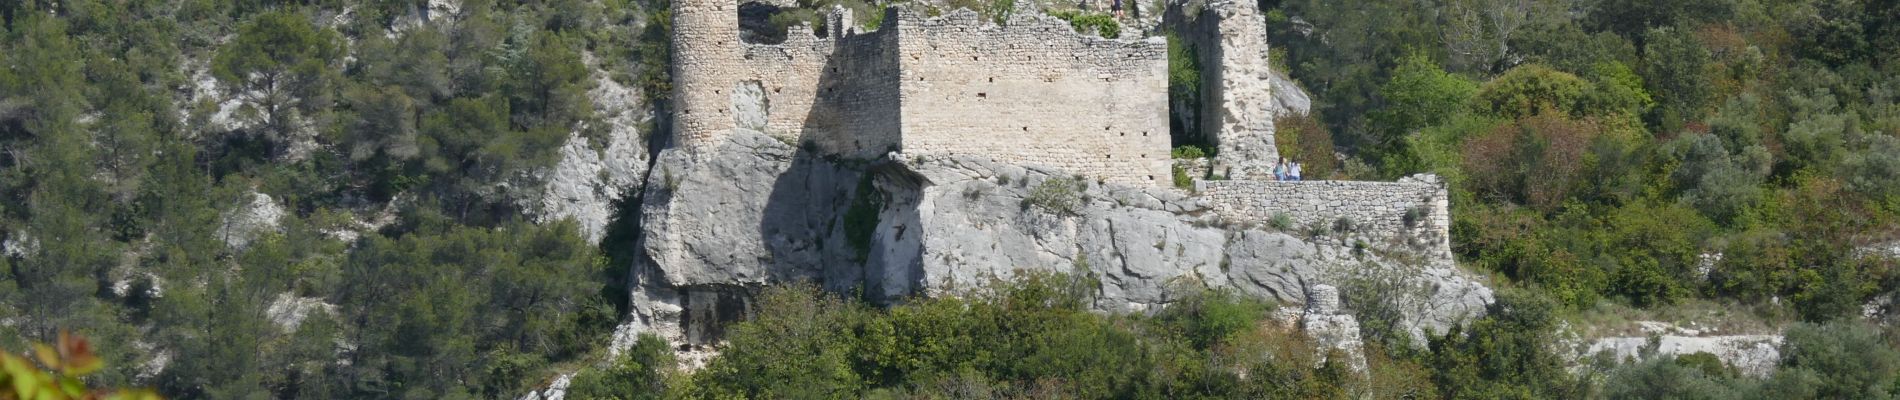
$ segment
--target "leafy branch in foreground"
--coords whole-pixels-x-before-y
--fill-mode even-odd
[[[82,337],[62,330],[55,345],[35,343],[33,353],[38,362],[10,353],[0,353],[0,388],[0,400],[26,399],[45,400],[84,399],[129,400],[156,400],[162,398],[150,390],[136,390],[122,389],[114,391],[88,389],[79,378],[102,369],[104,363],[92,350],[90,343]]]

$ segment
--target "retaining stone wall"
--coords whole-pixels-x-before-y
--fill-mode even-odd
[[[1448,256],[1450,219],[1447,189],[1435,175],[1424,174],[1405,178],[1396,182],[1220,180],[1196,182],[1197,190],[1209,203],[1215,213],[1225,220],[1267,225],[1278,215],[1286,215],[1297,229],[1316,224],[1330,229],[1342,217],[1351,219],[1356,231],[1371,237],[1397,239],[1404,238],[1421,239],[1437,253]]]

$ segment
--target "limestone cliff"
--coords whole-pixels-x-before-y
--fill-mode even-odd
[[[768,283],[809,279],[837,291],[855,291],[874,301],[886,301],[968,287],[1028,270],[1084,273],[1102,282],[1094,304],[1101,310],[1137,312],[1167,305],[1186,287],[1226,288],[1291,304],[1303,304],[1313,285],[1346,286],[1365,271],[1394,271],[1417,289],[1416,308],[1405,310],[1402,324],[1416,332],[1437,331],[1480,312],[1492,297],[1489,288],[1445,262],[1423,262],[1405,257],[1406,251],[1367,244],[1371,238],[1355,233],[1284,232],[1258,224],[1237,223],[1215,216],[1207,200],[1172,189],[1105,184],[1053,169],[998,163],[982,157],[892,155],[873,161],[828,160],[810,155],[756,131],[740,129],[716,147],[662,150],[645,186],[640,247],[645,254],[634,268],[634,330],[650,330],[700,345],[717,339],[717,322],[741,316],[752,288]]]

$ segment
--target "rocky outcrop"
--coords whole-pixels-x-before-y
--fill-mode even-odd
[[[320,297],[300,297],[291,292],[279,293],[266,310],[266,317],[286,332],[295,332],[304,320],[314,312],[329,314],[335,313],[337,306],[325,302]]]
[[[591,241],[599,241],[616,215],[618,203],[640,191],[648,163],[648,151],[642,129],[652,118],[651,111],[642,105],[639,90],[622,85],[610,79],[600,78],[590,94],[603,127],[597,127],[605,132],[604,144],[577,132],[559,149],[559,162],[542,176],[545,186],[542,195],[528,200],[525,208],[533,212],[537,222],[544,223],[570,217],[577,221],[584,236]],[[580,130],[585,131],[591,128],[583,126]]]
[[[573,377],[572,373],[560,375],[545,387],[533,390],[517,399],[520,400],[564,400],[567,389],[571,383]]]
[[[1269,86],[1271,90],[1271,100],[1267,110],[1276,117],[1280,117],[1296,115],[1305,115],[1311,113],[1311,100],[1309,94],[1303,89],[1282,70],[1271,70],[1269,77]]]
[[[248,201],[225,213],[222,217],[222,222],[216,232],[217,237],[232,248],[244,249],[254,240],[267,233],[276,232],[280,229],[280,221],[287,212],[268,195],[254,192]]]
[[[1645,360],[1661,356],[1681,356],[1702,353],[1710,354],[1745,375],[1765,378],[1773,373],[1780,359],[1779,349],[1784,337],[1779,334],[1715,334],[1711,331],[1686,328],[1663,322],[1639,321],[1641,336],[1611,336],[1572,341],[1571,355],[1580,367],[1588,357],[1606,358],[1617,363]]]
[[[1315,285],[1348,286],[1360,270],[1393,271],[1420,289],[1413,309],[1400,322],[1418,334],[1435,332],[1477,314],[1491,301],[1491,291],[1447,262],[1416,262],[1365,246],[1364,238],[1278,231],[1255,224],[1232,224],[1215,215],[1205,200],[1171,189],[1105,184],[1052,169],[998,163],[982,157],[893,155],[870,161],[828,160],[810,155],[756,131],[740,129],[715,148],[669,149],[661,152],[645,186],[639,245],[644,254],[633,272],[634,322],[626,332],[657,332],[677,343],[702,344],[717,340],[716,323],[741,316],[751,290],[765,283],[810,280],[837,291],[855,291],[872,300],[896,300],[909,295],[950,293],[1030,270],[1085,273],[1102,283],[1094,306],[1105,311],[1141,311],[1173,302],[1180,287],[1224,288],[1289,304],[1304,304]]]
[[[1345,233],[1284,232],[1259,224],[1236,223],[1214,213],[1207,200],[1173,190],[1105,185],[1049,169],[1000,164],[976,157],[901,157],[878,174],[880,185],[892,197],[880,219],[873,270],[883,270],[884,291],[866,291],[886,295],[951,288],[982,282],[985,277],[1006,277],[1019,270],[1085,271],[1103,282],[1096,307],[1113,311],[1136,311],[1172,302],[1171,282],[1192,282],[1276,300],[1284,304],[1304,304],[1313,285],[1328,284],[1343,287],[1370,271],[1389,271],[1416,291],[1418,309],[1406,312],[1404,324],[1418,337],[1479,313],[1491,300],[1491,291],[1447,261],[1382,255],[1417,255],[1409,248],[1383,248],[1385,242]]]
[[[1341,309],[1339,289],[1330,285],[1318,284],[1312,286],[1307,296],[1307,301],[1304,308],[1282,308],[1277,312],[1281,323],[1298,328],[1304,335],[1313,340],[1316,348],[1321,353],[1318,359],[1323,364],[1333,353],[1345,357],[1344,363],[1353,371],[1364,373],[1368,368],[1358,319]]]

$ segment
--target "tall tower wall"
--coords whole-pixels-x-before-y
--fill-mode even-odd
[[[692,147],[715,142],[734,127],[730,94],[740,74],[737,61],[741,58],[737,6],[733,0],[673,0],[672,7],[674,22],[672,44],[672,74],[674,86],[672,96],[674,143],[683,147]]]

